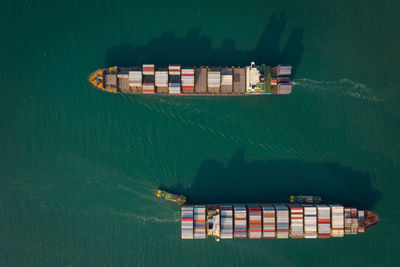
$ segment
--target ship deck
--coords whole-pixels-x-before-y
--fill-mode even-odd
[[[263,65],[257,66],[253,65],[248,67],[202,67],[184,68],[181,70],[193,70],[192,86],[181,87],[181,76],[180,71],[174,75],[168,74],[168,68],[155,68],[153,64],[153,73],[146,73],[141,66],[131,67],[113,67],[100,69],[92,73],[88,78],[89,83],[95,88],[107,92],[125,94],[145,94],[171,96],[245,96],[278,94],[278,90],[276,85],[271,85],[271,78],[274,72],[271,67]],[[166,72],[167,77],[163,84],[157,83],[157,74],[163,71]],[[141,75],[135,84],[131,79],[130,72],[137,72]],[[178,92],[174,89],[171,93],[171,84],[175,84],[180,88]],[[182,73],[182,83],[184,77]],[[219,80],[215,81],[216,76]]]

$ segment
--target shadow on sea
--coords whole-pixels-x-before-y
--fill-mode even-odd
[[[239,149],[227,163],[212,159],[203,160],[200,165],[192,185],[188,189],[181,185],[161,187],[167,190],[186,195],[190,204],[219,203],[256,203],[279,202],[288,202],[290,194],[313,194],[322,196],[323,200],[336,203],[370,209],[381,199],[381,193],[372,187],[370,174],[352,170],[337,163],[307,163],[296,160],[277,160],[263,161],[259,160],[249,161],[245,159],[244,151]]]
[[[223,41],[221,47],[213,48],[211,38],[204,36],[201,30],[195,29],[190,31],[182,38],[176,37],[173,32],[166,32],[159,37],[152,38],[147,45],[139,46],[133,46],[129,44],[122,44],[109,49],[106,55],[105,63],[105,67],[114,66],[120,66],[125,67],[151,63],[161,66],[165,66],[169,64],[180,64],[186,66],[239,66],[248,65],[251,61],[255,61],[258,65],[264,63],[271,66],[279,64],[289,64],[293,65],[292,74],[293,79],[304,52],[303,39],[304,29],[299,27],[292,30],[285,45],[281,46],[282,36],[287,20],[286,14],[283,11],[279,16],[274,15],[270,17],[265,27],[259,40],[255,40],[254,49],[250,50],[237,50],[235,40],[230,39]]]

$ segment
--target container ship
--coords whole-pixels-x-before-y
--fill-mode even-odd
[[[168,65],[168,67],[157,67],[153,64],[145,64],[141,66],[131,67],[113,67],[100,69],[92,73],[88,78],[89,83],[94,87],[100,90],[112,93],[135,94],[187,95],[196,96],[205,95],[209,96],[228,95],[258,95],[281,94],[290,94],[292,90],[292,83],[290,78],[292,67],[289,65],[279,65],[275,67],[271,67],[264,64],[258,66],[252,61],[249,66],[239,67],[210,67],[206,66],[196,67],[181,67],[181,65]]]
[[[349,207],[337,204],[313,204],[309,203],[309,198],[299,198],[293,197],[291,203],[268,204],[219,204],[197,205],[183,205],[181,208],[181,235],[182,239],[204,239],[210,236],[215,237],[218,242],[221,239],[241,239],[245,238],[256,239],[271,239],[276,238],[281,239],[294,238],[299,239],[304,238],[308,239],[323,238],[340,237],[362,233],[379,223],[379,219],[377,215],[371,211],[354,207]],[[294,202],[298,200],[302,202]]]

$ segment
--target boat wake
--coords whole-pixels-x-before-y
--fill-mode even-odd
[[[301,78],[303,79],[298,79],[294,81],[295,86],[303,87],[309,90],[318,91],[334,91],[342,93],[350,96],[369,101],[380,102],[386,100],[383,98],[381,98],[375,95],[374,94],[372,89],[363,83],[351,81],[350,79],[343,79],[336,81],[322,81],[314,80],[307,78]]]
[[[154,216],[147,216],[141,215],[131,212],[125,212],[115,211],[111,211],[111,215],[112,214],[119,216],[128,217],[133,219],[139,222],[144,223],[152,222],[161,223],[175,223],[180,221],[179,215],[178,212],[173,216],[174,218],[169,219],[156,217]]]

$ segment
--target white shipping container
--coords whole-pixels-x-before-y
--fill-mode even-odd
[[[218,87],[220,86],[221,76],[220,72],[210,71],[208,73],[208,87]]]
[[[128,77],[130,81],[140,81],[141,83],[142,79],[142,72],[140,71],[129,71]]]
[[[331,215],[332,213],[331,223],[332,227],[331,234],[332,237],[343,237],[344,235],[344,207],[340,205],[329,205],[331,208]]]
[[[303,205],[304,211],[304,237],[307,238],[317,238],[317,208],[313,206]]]
[[[222,75],[221,78],[221,84],[224,85],[231,85],[233,80],[232,77],[232,75]]]
[[[194,76],[194,69],[183,69],[181,70],[182,74],[193,74]]]
[[[155,74],[155,85],[161,87],[167,87],[168,85],[168,72],[166,71],[156,71]]]
[[[129,86],[134,86],[141,87],[142,85],[142,83],[140,82],[129,82]]]

